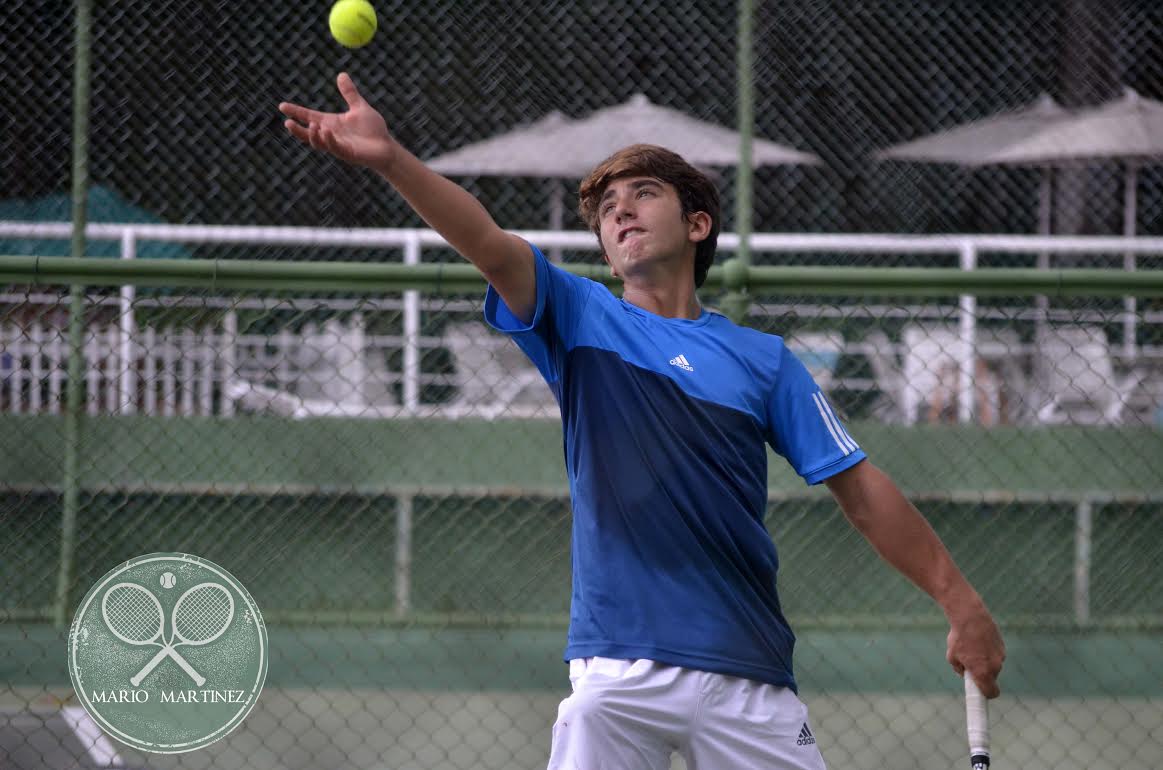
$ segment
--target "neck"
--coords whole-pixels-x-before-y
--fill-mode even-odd
[[[636,285],[625,284],[623,294],[624,300],[644,310],[663,317],[693,320],[700,316],[702,310],[695,293],[692,281],[689,286],[680,288],[671,286],[666,287],[635,284]]]
[[[656,315],[668,318],[695,320],[701,315],[701,307],[697,298],[693,271],[695,254],[692,246],[683,254],[674,259],[646,260],[630,266],[621,276],[623,283],[623,299],[631,304]]]

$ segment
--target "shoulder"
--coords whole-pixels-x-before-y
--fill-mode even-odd
[[[784,340],[781,336],[736,324],[724,315],[711,310],[712,314],[708,327],[714,339],[713,343],[719,350],[724,364],[730,363],[729,369],[736,372],[749,384],[747,389],[759,401],[765,401],[775,389],[782,378],[788,353]]]
[[[612,298],[610,291],[604,284],[586,276],[578,274],[568,269],[568,266],[555,263],[548,259],[538,247],[531,245],[534,253],[535,261],[539,270],[544,271],[545,275],[550,278],[553,283],[561,283],[569,286],[576,292],[582,295],[605,295]]]
[[[782,336],[765,332],[749,327],[738,325],[714,308],[706,308],[712,315],[709,326],[717,336],[728,342],[738,353],[770,360],[777,368],[786,346]]]

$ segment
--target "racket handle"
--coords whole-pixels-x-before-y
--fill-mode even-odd
[[[143,679],[150,674],[167,655],[169,648],[163,646],[153,658],[135,675],[129,680],[134,687],[139,687]]]
[[[138,673],[131,678],[131,684],[137,688],[145,678],[167,657],[171,658],[176,663],[191,677],[197,686],[202,687],[205,683],[205,679],[189,665],[187,661],[171,647],[165,645]]]
[[[169,655],[191,678],[198,687],[202,687],[206,680],[188,663],[184,657],[171,647],[169,650]]]
[[[970,673],[967,669],[964,673],[967,728],[971,767],[975,770],[986,770],[990,765],[990,744],[987,700],[974,681]]]

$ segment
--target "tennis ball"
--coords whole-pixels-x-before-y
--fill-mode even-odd
[[[339,0],[332,7],[329,17],[329,26],[332,36],[342,45],[348,48],[359,48],[370,42],[377,30],[377,19],[375,11],[367,0]]]

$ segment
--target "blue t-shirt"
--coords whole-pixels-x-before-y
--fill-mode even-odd
[[[565,459],[573,506],[571,619],[564,659],[594,656],[650,660],[795,688],[792,665],[793,635],[782,612],[776,589],[778,555],[764,523],[767,493],[767,443],[810,484],[818,483],[866,458],[846,431],[805,368],[778,337],[738,326],[723,316],[706,310],[694,320],[660,317],[615,297],[605,286],[558,269],[535,248],[537,302],[531,323],[520,322],[490,286],[484,314],[490,325],[511,335],[543,375],[561,406]]]

